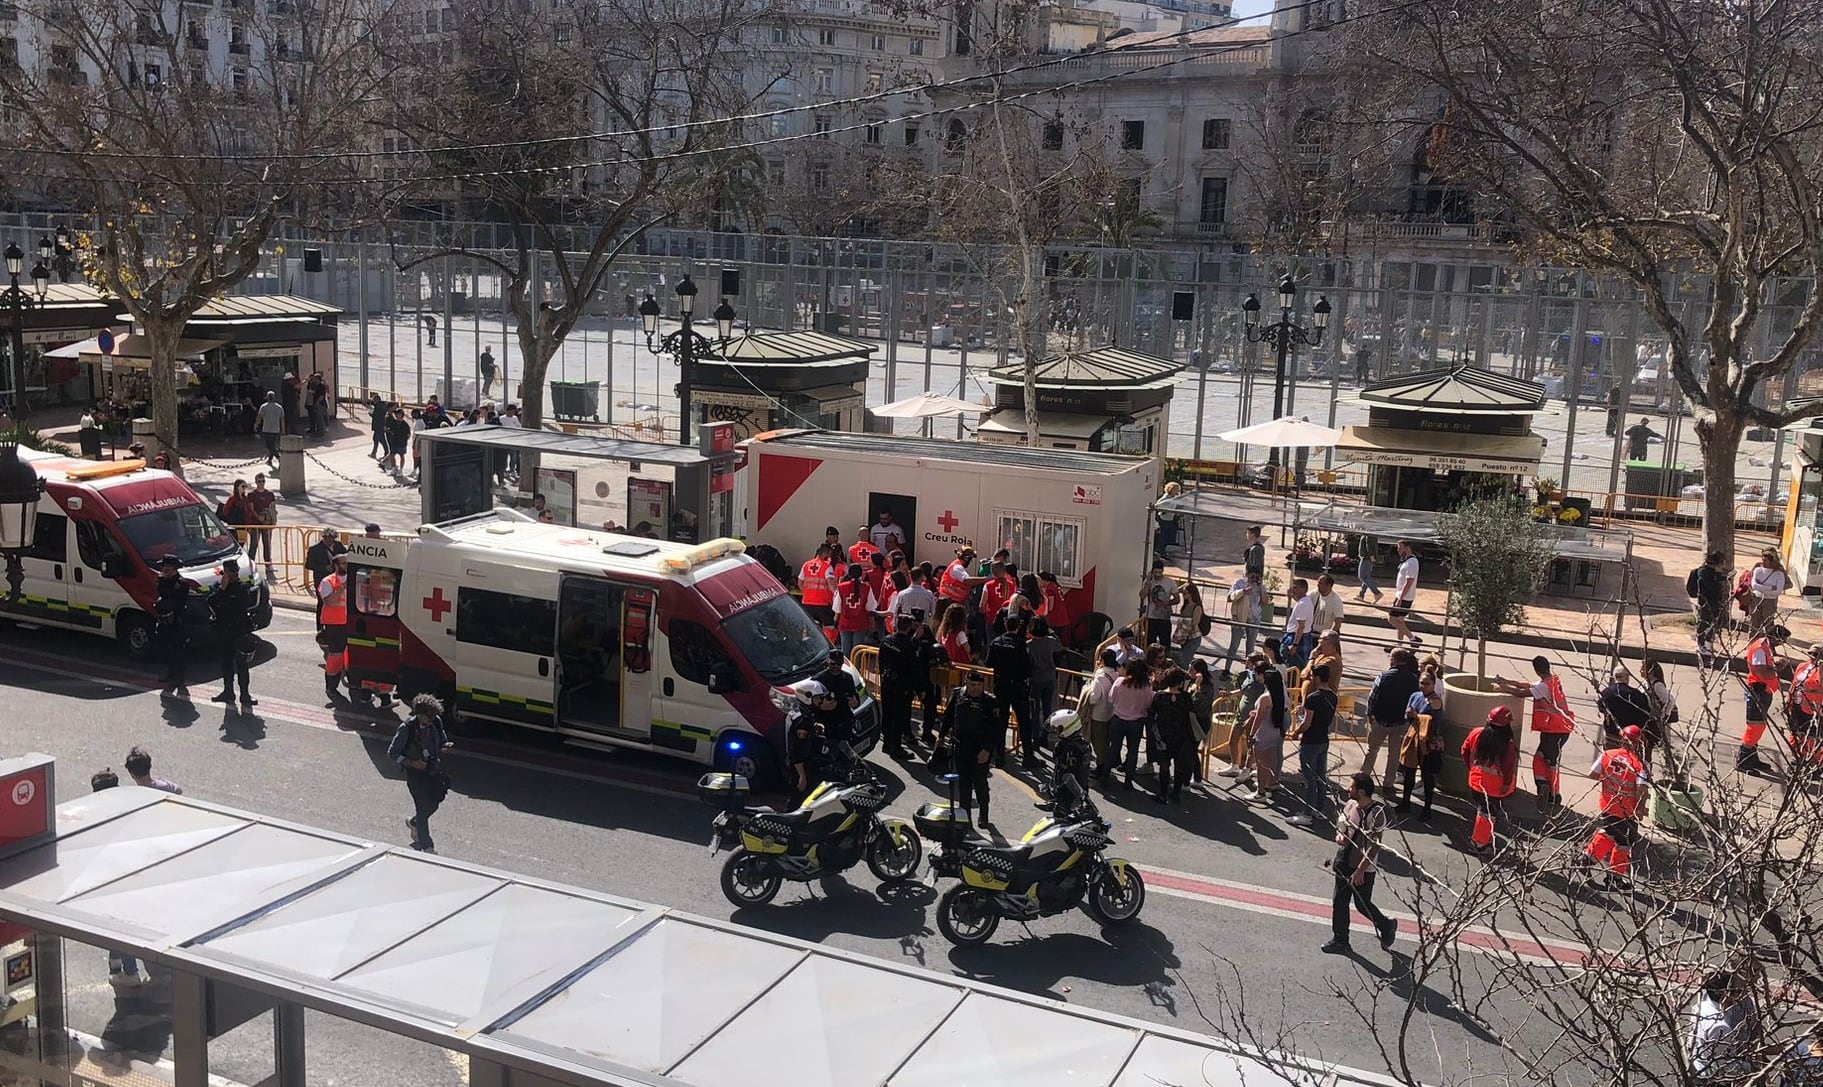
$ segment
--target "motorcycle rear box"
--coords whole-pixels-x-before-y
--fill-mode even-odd
[[[971,821],[965,812],[945,802],[932,801],[924,804],[914,815],[914,825],[920,836],[927,840],[949,846],[954,846],[967,839],[974,831]]]
[[[697,788],[699,796],[705,803],[718,808],[729,809],[738,808],[745,804],[750,794],[750,782],[745,776],[723,772],[714,772],[703,775],[698,781]]]

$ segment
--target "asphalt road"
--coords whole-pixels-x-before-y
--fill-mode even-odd
[[[1370,1008],[1351,998],[1359,980],[1398,969],[1362,925],[1355,932],[1356,958],[1322,955],[1316,949],[1328,937],[1329,841],[1217,792],[1168,808],[1143,793],[1114,793],[1101,801],[1122,853],[1147,872],[1151,894],[1138,924],[1102,933],[1083,912],[1003,928],[986,949],[954,949],[935,931],[932,894],[921,886],[882,890],[864,870],[821,886],[788,886],[773,908],[736,913],[722,897],[705,844],[710,813],[693,796],[696,767],[641,753],[568,750],[532,735],[495,734],[464,741],[450,760],[455,789],[433,824],[441,853],[464,860],[605,891],[1188,1029],[1232,1033],[1230,1016],[1238,1001],[1264,1037],[1288,1036],[1306,1053],[1373,1071],[1386,1067],[1369,1022],[1390,1028],[1401,1011],[1397,997]],[[254,669],[255,714],[243,715],[206,700],[219,688],[196,668],[188,700],[147,689],[153,673],[108,643],[80,635],[0,625],[0,686],[5,688],[4,750],[54,754],[67,796],[104,765],[120,770],[128,748],[144,743],[156,757],[155,771],[200,798],[376,840],[403,843],[409,804],[402,780],[383,755],[393,718],[325,704],[308,615],[282,612],[266,635],[271,648]],[[462,1083],[464,1070],[438,1050],[395,1042],[368,1030],[312,1016],[310,1083]],[[106,984],[99,950],[74,948],[68,958],[76,1028],[152,1051],[167,1044],[158,1027],[161,985],[117,994]],[[1454,808],[1428,825],[1413,820],[1377,896],[1393,913],[1413,889],[1412,860],[1445,881],[1460,881],[1468,863],[1450,839],[1467,831]],[[1419,994],[1427,1040],[1414,1072],[1436,1081],[1439,1063],[1501,1070],[1508,1060],[1484,1033],[1437,994]],[[215,1044],[216,1072],[247,1082],[268,1072],[267,1034],[250,1026]],[[996,776],[995,811],[1002,831],[1015,839],[1036,816],[1015,780]],[[907,817],[936,788],[926,771],[879,763],[904,788],[889,810]]]

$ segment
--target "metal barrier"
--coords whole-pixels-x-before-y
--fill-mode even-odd
[[[940,714],[945,710],[947,695],[960,686],[965,676],[972,673],[984,676],[986,689],[992,694],[994,681],[993,670],[981,665],[961,665],[950,663],[931,668],[931,680],[937,692],[937,706],[928,708],[924,704],[924,692],[917,692],[914,701],[927,716],[932,712]],[[858,644],[850,655],[850,660],[861,675],[869,693],[877,700],[880,696],[878,657],[878,647]],[[1070,705],[1079,698],[1083,689],[1093,678],[1092,674],[1058,667],[1056,697],[1057,705]],[[1023,754],[1016,729],[1009,717],[1007,752]]]
[[[282,589],[296,595],[313,598],[315,587],[311,585],[304,564],[309,547],[320,539],[323,528],[335,526],[275,525],[229,525],[243,547],[248,549],[251,562],[265,566],[269,573],[269,583],[273,591]],[[417,538],[414,533],[382,533],[380,539],[407,541]],[[337,529],[338,535],[344,540],[364,536],[364,529]],[[259,557],[252,558],[253,534],[259,534]]]

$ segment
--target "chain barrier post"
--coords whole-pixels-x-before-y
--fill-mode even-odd
[[[285,434],[279,437],[279,493],[285,497],[303,496],[307,494],[304,459],[303,435]]]

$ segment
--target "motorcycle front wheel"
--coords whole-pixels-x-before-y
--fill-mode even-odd
[[[882,826],[867,847],[865,858],[868,869],[881,881],[890,883],[915,878],[923,855],[921,839],[910,827],[901,828],[901,843],[895,845],[890,827]]]
[[[1000,917],[988,894],[959,884],[946,891],[939,902],[936,922],[941,933],[954,944],[966,946],[978,945],[987,941],[997,929]]]
[[[1114,870],[1106,868],[1089,888],[1086,905],[1091,916],[1102,925],[1117,925],[1131,921],[1139,915],[1145,900],[1145,885],[1137,869],[1130,866],[1126,868],[1126,883],[1124,888]]]
[[[743,848],[737,848],[728,858],[723,867],[720,882],[725,897],[738,908],[759,907],[769,904],[777,895],[782,885],[782,877],[762,858]]]

